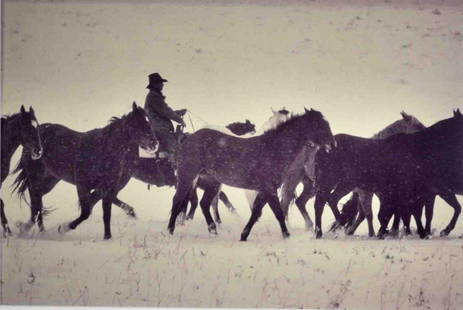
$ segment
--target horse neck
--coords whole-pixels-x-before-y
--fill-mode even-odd
[[[19,125],[20,119],[19,114],[16,114],[10,117],[1,119],[2,125],[1,123],[2,132],[1,143],[2,151],[1,149],[2,155],[2,160],[7,159],[9,160],[21,143],[21,137],[19,127],[20,129],[20,123]]]
[[[280,129],[276,129],[266,132],[263,136],[264,140],[269,152],[278,153],[281,159],[285,161],[291,161],[291,163],[304,145],[305,136],[300,134],[300,127],[298,123],[295,123],[291,126],[286,126]]]
[[[116,154],[126,155],[132,151],[133,152],[137,150],[137,143],[131,140],[125,125],[126,119],[120,119],[103,128],[103,135],[105,139],[103,146],[106,152],[117,152]]]
[[[433,125],[421,131],[417,132],[413,134],[414,140],[416,144],[422,147],[430,147],[428,148],[436,147],[438,152],[442,152],[442,147],[452,147],[456,146],[463,147],[463,133],[461,130],[453,129],[449,129],[447,124],[442,122],[444,122],[447,120],[444,120]]]
[[[373,136],[372,138],[377,139],[384,139],[389,137],[390,136],[400,133],[407,133],[408,131],[406,126],[402,121],[398,121],[394,123],[393,123],[374,135]]]

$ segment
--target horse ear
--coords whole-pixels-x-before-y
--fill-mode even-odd
[[[304,107],[305,112],[309,112],[309,110],[308,109]]]
[[[134,111],[136,111],[137,107],[137,105],[135,101],[134,101],[132,105],[133,112]]]
[[[35,115],[35,112],[33,108],[31,107],[33,106],[30,106],[29,111],[30,113]]]
[[[250,124],[250,122],[247,118],[246,120],[246,124]]]
[[[26,111],[24,107],[24,105],[22,105],[20,111],[22,114],[26,113]]]
[[[412,119],[411,116],[406,113],[406,112],[403,111],[400,113],[404,120],[409,121]]]
[[[459,109],[459,108],[454,111],[454,116],[457,117],[461,117],[462,115]]]

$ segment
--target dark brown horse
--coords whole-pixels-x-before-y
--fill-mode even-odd
[[[132,177],[150,185],[153,185],[158,187],[169,186],[175,186],[177,181],[174,169],[171,164],[167,159],[149,158],[138,158],[134,165]],[[255,125],[248,120],[244,122],[235,122],[226,126],[223,130],[228,131],[239,136],[255,132]],[[227,196],[224,192],[220,191],[218,196],[213,205],[215,219],[217,223],[221,222],[220,216],[218,210],[218,200],[222,201],[227,208],[232,212],[235,212],[235,208],[231,203]],[[196,188],[191,192],[189,201],[191,205],[187,217],[186,214],[186,210],[184,210],[184,218],[189,219],[193,219],[198,203]],[[135,217],[135,209],[128,204],[116,198],[113,203],[118,206],[126,212],[130,216]],[[200,178],[196,184],[197,188],[204,189],[207,183],[207,178]]]
[[[9,173],[10,169],[10,162],[13,155],[17,148],[21,145],[26,149],[32,160],[38,160],[42,155],[42,148],[39,130],[38,127],[39,125],[32,107],[30,107],[27,113],[25,109],[22,105],[19,112],[10,116],[3,116],[1,119],[1,179],[0,188]],[[12,234],[4,211],[4,204],[2,199],[0,199],[0,218],[3,230],[3,235]]]
[[[288,206],[294,197],[294,191],[299,182],[303,182],[303,192],[296,198],[295,203],[305,220],[307,229],[313,229],[313,223],[308,214],[305,207],[307,201],[316,195],[319,189],[318,189],[313,177],[308,177],[304,175],[304,171],[298,174],[294,173],[282,186],[282,199],[281,204],[287,215]],[[402,118],[389,125],[372,137],[374,139],[383,139],[398,133],[412,133],[426,128],[420,121],[413,116],[401,111]],[[370,236],[374,236],[373,219],[371,209],[371,204],[373,193],[367,192],[360,189],[356,189],[360,203],[358,205],[359,211],[343,208],[348,213],[350,217],[354,217],[359,213],[357,220],[361,221],[366,217],[368,221],[369,231]],[[339,163],[337,162],[332,165],[328,164],[324,166],[321,173],[321,177],[325,177],[329,175],[333,175],[331,178],[335,187],[336,181],[341,178],[343,171],[338,168]],[[330,205],[337,219],[342,226],[345,222],[353,223],[355,219],[347,218],[347,214],[341,214],[337,217],[338,214],[337,209]],[[349,203],[348,206],[357,209],[357,204]],[[318,154],[316,159],[322,157],[322,153]],[[331,226],[336,227],[337,223]]]
[[[46,194],[61,180],[74,184],[77,188],[81,213],[79,217],[72,221],[59,226],[59,231],[63,233],[76,228],[80,223],[88,218],[94,205],[102,198],[103,200],[104,239],[111,238],[110,222],[112,202],[119,192],[128,182],[131,176],[134,163],[138,157],[140,147],[148,152],[154,153],[158,146],[158,141],[152,133],[152,123],[143,109],[137,106],[134,102],[130,113],[120,118],[113,118],[106,127],[82,133],[74,131],[58,124],[40,124],[44,150],[42,158],[37,161],[31,161],[25,151],[18,166],[19,174],[15,182],[19,194],[23,196],[26,189],[30,192],[31,216],[29,222],[21,226],[22,230],[31,229],[37,218],[40,231],[44,230],[42,218],[42,196]]]
[[[208,186],[200,203],[203,212],[210,232],[216,233],[216,227],[209,211],[211,201],[217,194],[222,183],[231,186],[258,191],[250,219],[243,231],[241,237],[242,242],[246,240],[254,224],[260,216],[264,205],[269,204],[279,223],[284,237],[289,236],[277,194],[277,189],[281,184],[283,176],[286,170],[304,147],[310,144],[316,144],[329,149],[336,145],[329,124],[319,111],[307,110],[304,114],[293,117],[286,122],[260,136],[245,139],[231,136],[211,129],[202,129],[189,136],[181,145],[178,155],[178,169],[177,174],[178,182],[173,202],[170,220],[168,227],[170,233],[174,233],[176,217],[185,207],[188,202],[189,194],[200,174],[207,174],[217,182]]]

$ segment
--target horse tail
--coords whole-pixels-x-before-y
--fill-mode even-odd
[[[13,171],[12,174],[18,174],[15,179],[12,185],[12,192],[16,192],[20,200],[22,200],[26,202],[26,204],[30,206],[29,202],[26,200],[25,193],[26,191],[29,187],[29,180],[27,174],[25,170],[25,162],[26,158],[23,153],[16,167]]]
[[[286,182],[282,184],[280,192],[281,198],[281,205],[284,210],[282,210],[287,212],[288,207],[294,203],[296,199],[296,195],[295,186],[293,182]]]
[[[29,179],[26,170],[26,168],[28,157],[23,153],[16,167],[11,174],[17,174],[17,175],[12,185],[12,193],[16,192],[20,200],[24,201],[30,208],[31,206],[30,202],[26,200],[25,192],[29,189],[30,185]],[[48,206],[42,206],[41,212],[43,217],[50,215],[56,209]]]

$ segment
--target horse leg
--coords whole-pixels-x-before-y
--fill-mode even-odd
[[[274,193],[268,194],[268,199],[267,197],[268,203],[280,225],[282,232],[283,238],[287,238],[291,235],[290,234],[287,229],[285,221],[285,217],[280,204],[278,197],[276,190]]]
[[[77,185],[77,190],[79,199],[80,209],[81,213],[80,213],[79,217],[68,223],[64,223],[58,226],[58,230],[60,233],[64,233],[70,230],[76,229],[79,224],[85,220],[89,218],[92,208],[92,194],[89,188]]]
[[[388,224],[394,212],[392,204],[388,201],[386,201],[382,200],[380,206],[379,212],[378,215],[378,219],[380,223],[380,228],[377,235],[378,239],[384,239],[384,235],[386,234]]]
[[[12,233],[7,220],[6,216],[4,212],[4,203],[2,199],[0,197],[0,214],[1,222],[3,229],[3,236],[5,237],[8,235],[12,235]]]
[[[443,200],[447,202],[454,210],[454,213],[451,220],[445,229],[441,231],[440,236],[447,236],[454,228],[461,212],[461,206],[456,197],[453,193],[447,191],[445,192],[439,193],[439,194]]]
[[[399,211],[394,210],[393,212],[394,218],[393,222],[392,227],[389,233],[392,236],[397,237],[399,234],[399,230],[401,217],[398,212]]]
[[[358,214],[355,219],[353,223],[351,225],[350,224],[346,230],[346,234],[349,235],[353,235],[358,227],[363,221],[365,219],[365,215],[361,207],[359,207]]]
[[[195,212],[198,205],[198,197],[196,188],[193,188],[191,192],[189,197],[190,203],[190,209],[186,218],[188,220],[192,220],[194,217]]]
[[[431,229],[431,224],[433,217],[433,212],[435,200],[436,196],[434,194],[426,199],[424,203],[425,211],[426,222],[425,231],[427,235],[431,235],[432,234]]]
[[[421,239],[423,239],[427,237],[427,234],[422,224],[421,217],[422,217],[423,205],[423,201],[418,201],[413,205],[411,210],[417,227],[417,231]]]
[[[262,209],[266,202],[265,198],[263,194],[259,192],[254,201],[250,218],[248,222],[242,232],[240,241],[246,241],[254,224],[257,222],[260,217],[262,213]]]
[[[137,217],[134,208],[128,204],[120,200],[116,197],[112,200],[112,203],[120,208],[130,217],[136,218]]]
[[[396,212],[396,214],[397,218],[401,218],[403,222],[405,230],[405,235],[411,235],[412,233],[410,227],[411,213],[409,209],[402,205],[400,207],[400,211],[397,210],[398,213],[399,211],[401,215],[399,217]]]
[[[324,206],[328,198],[329,194],[330,193],[324,190],[322,190],[316,195],[315,202],[315,234],[317,239],[321,238],[323,233],[322,232],[322,221],[321,221],[324,208]]]
[[[328,205],[329,205],[332,211],[335,218],[335,222],[330,229],[330,231],[334,231],[338,228],[343,226],[344,224],[341,219],[340,213],[338,207],[337,207],[339,200],[353,190],[353,187],[346,183],[339,183],[334,192],[329,195],[328,201]]]
[[[296,205],[305,221],[305,225],[307,230],[313,230],[313,222],[310,217],[306,209],[306,204],[316,193],[316,188],[313,183],[309,180],[305,178],[304,177],[303,184],[304,186],[301,194],[295,201]],[[286,215],[287,217],[287,212]]]
[[[31,165],[26,169],[27,177],[27,187],[29,191],[30,201],[30,207],[31,215],[29,220],[27,223],[23,223],[19,222],[17,225],[22,233],[29,231],[32,226],[37,222],[38,222],[39,231],[44,232],[43,215],[43,204],[42,197],[51,191],[56,185],[60,180],[50,175],[47,175],[42,165]]]
[[[219,192],[217,194],[212,200],[211,205],[213,209],[214,219],[217,224],[221,224],[222,223],[218,209]],[[220,193],[220,188],[219,191]]]
[[[359,208],[363,210],[362,211],[364,215],[367,220],[369,233],[369,237],[373,237],[375,236],[375,232],[373,222],[372,203],[373,197],[373,193],[362,190],[359,190],[359,201],[360,203]]]
[[[219,198],[225,205],[229,210],[231,213],[236,214],[236,210],[232,203],[231,203],[226,194],[222,191],[220,191],[218,196]]]
[[[42,197],[50,192],[60,181],[60,180],[52,176],[47,176],[42,183],[41,193],[40,204],[43,208],[42,201]],[[41,210],[38,214],[37,220],[38,222],[39,230],[43,232],[44,231],[45,231],[43,220],[44,213],[47,214],[46,210]]]
[[[217,234],[216,226],[214,221],[210,213],[210,207],[212,202],[218,194],[220,187],[221,184],[217,182],[218,183],[213,183],[207,184],[204,188],[204,193],[202,198],[200,202],[200,205],[204,216],[207,223],[209,232],[215,234]]]
[[[103,211],[104,231],[104,239],[106,240],[111,239],[111,229],[110,225],[111,217],[111,212],[112,200],[110,197],[106,197],[104,198],[103,199]]]
[[[195,173],[190,170],[184,175],[179,171],[178,178],[178,183],[175,194],[173,198],[172,206],[171,210],[171,214],[168,226],[168,230],[170,234],[174,234],[173,233],[175,229],[175,224],[177,217],[182,210],[184,210],[188,203],[189,197],[190,197],[190,193],[193,188],[194,179],[198,176],[199,172]]]

